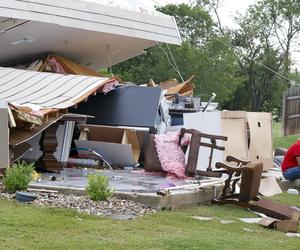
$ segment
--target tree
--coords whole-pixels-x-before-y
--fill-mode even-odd
[[[184,4],[178,5],[167,5],[158,9],[162,12],[169,15],[174,14],[181,34],[184,41],[182,46],[161,45],[148,49],[146,54],[132,59],[113,67],[115,73],[119,75],[125,80],[137,83],[147,83],[151,78],[156,82],[164,81],[173,78],[178,78],[178,74],[174,70],[171,65],[166,54],[170,57],[169,49],[174,57],[183,78],[186,79],[192,75],[195,75],[196,91],[196,95],[210,95],[214,91],[217,95],[216,100],[222,104],[232,99],[234,93],[240,82],[240,78],[236,74],[239,67],[235,58],[234,51],[223,44],[229,41],[227,36],[218,35],[215,30],[215,25],[209,13],[200,6],[192,6]]]
[[[281,105],[281,94],[283,90],[289,83],[287,76],[290,71],[291,59],[290,57],[292,45],[300,30],[300,2],[296,0],[262,0],[249,8],[245,16],[237,18],[237,22],[241,28],[232,32],[232,36],[240,68],[240,74],[248,78],[244,83],[244,87],[240,88],[239,91],[243,90],[249,93],[250,104],[249,108],[254,111],[260,111],[264,110],[271,111],[270,109]],[[237,98],[232,102],[234,107],[238,102]]]

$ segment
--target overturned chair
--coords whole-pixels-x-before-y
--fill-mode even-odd
[[[225,170],[228,176],[223,189],[221,193],[217,199],[212,200],[212,203],[221,204],[234,204],[242,207],[251,209],[252,210],[280,220],[286,220],[299,221],[300,213],[296,210],[288,206],[277,203],[268,199],[258,197],[260,184],[263,168],[263,163],[259,161],[243,161],[229,155],[226,159],[227,162],[235,162],[238,166],[231,166],[227,164],[223,163],[217,163],[216,168]],[[236,194],[236,184],[240,179],[240,192]]]

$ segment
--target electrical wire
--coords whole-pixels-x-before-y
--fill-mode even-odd
[[[277,72],[269,67],[259,62],[252,58],[250,58],[238,52],[239,54],[240,55],[245,58],[252,61],[262,67],[270,71],[279,77],[284,79],[290,83],[291,85],[295,85],[300,86],[300,84],[292,80],[278,72]],[[232,49],[237,53],[236,50],[237,48],[231,44],[226,43],[216,37],[212,36],[211,36],[213,39],[226,46]],[[184,19],[183,19],[175,13],[172,11],[168,9],[165,10],[167,11],[173,15],[175,17],[188,24],[192,25],[191,23]],[[161,7],[165,7],[163,5],[159,3],[155,0],[150,0],[155,4],[156,4]]]
[[[181,74],[174,59],[172,55],[173,61],[174,62],[175,62],[175,65],[172,63],[167,52],[162,46],[160,43],[157,43],[157,44],[159,47],[164,53],[165,54],[168,61],[170,65],[179,76],[182,82],[184,82],[184,80]]]

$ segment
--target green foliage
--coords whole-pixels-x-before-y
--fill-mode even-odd
[[[141,55],[137,57],[117,65],[113,67],[114,73],[119,76],[125,81],[130,81],[139,84],[143,84],[148,83],[151,78],[157,83],[165,81],[169,79],[175,78],[180,80],[179,77],[172,67],[166,55],[166,52],[170,56],[169,49],[174,57],[183,78],[187,79],[194,74],[194,81],[196,88],[196,95],[204,95],[204,101],[214,92],[217,94],[216,101],[222,104],[231,100],[241,81],[241,77],[237,73],[239,66],[237,63],[233,49],[229,48],[220,42],[228,42],[229,37],[223,35],[219,36],[214,30],[214,24],[211,17],[208,12],[199,6],[191,6],[184,4],[179,5],[168,5],[158,10],[164,13],[170,15],[169,10],[176,15],[176,20],[181,34],[184,41],[181,46],[169,45],[169,48],[163,44],[146,50],[146,54]]]
[[[105,200],[109,198],[112,194],[113,192],[109,184],[109,181],[107,177],[105,176],[93,174],[92,174],[88,176],[88,183],[86,189],[87,193],[92,200],[96,201]]]
[[[292,46],[300,32],[300,6],[298,0],[261,0],[250,6],[244,16],[236,16],[236,22],[239,28],[232,30],[222,27],[217,10],[223,2],[219,0],[194,0],[193,4],[167,5],[157,9],[166,14],[175,16],[183,42],[181,46],[169,45],[169,48],[163,44],[147,49],[145,54],[114,66],[113,71],[125,81],[129,81],[139,84],[147,84],[151,78],[157,83],[174,78],[180,79],[170,62],[170,54],[172,53],[183,78],[188,79],[191,75],[195,76],[194,81],[196,88],[196,95],[210,96],[213,91],[217,94],[215,101],[219,102],[221,109],[256,111],[265,111],[270,112],[276,109],[280,115],[282,104],[282,92],[289,86],[289,82],[278,75],[282,75],[299,83],[299,74],[291,74],[292,61],[291,56]]]
[[[254,111],[271,111],[275,108],[281,111],[282,93],[287,87],[289,82],[283,76],[288,77],[291,69],[291,51],[292,45],[300,31],[300,10],[299,1],[291,0],[284,1],[276,0],[261,0],[250,6],[245,15],[235,19],[240,28],[231,32],[232,38],[232,42],[236,47],[238,51],[238,59],[240,67],[240,74],[246,78],[242,89],[237,89],[246,93],[241,94],[249,101],[244,107]],[[234,106],[240,106],[240,97],[241,93],[237,93],[236,98],[233,100]]]
[[[14,164],[8,169],[6,171],[4,179],[4,184],[7,191],[12,193],[17,191],[26,190],[29,183],[32,179],[32,174],[34,170],[34,163],[29,164],[23,161],[24,162],[18,162]]]

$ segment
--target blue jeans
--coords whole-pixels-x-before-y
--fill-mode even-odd
[[[297,167],[289,168],[283,173],[284,178],[288,180],[291,180],[300,179],[300,166],[295,166]]]

